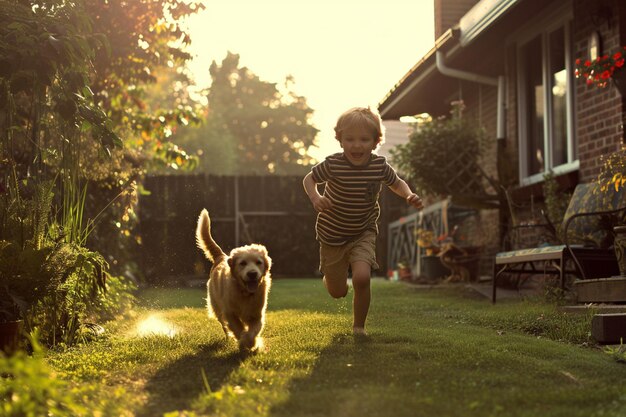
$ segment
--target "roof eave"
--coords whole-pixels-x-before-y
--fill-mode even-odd
[[[406,99],[406,95],[414,91],[416,87],[422,84],[429,78],[437,74],[436,61],[435,57],[437,50],[449,50],[458,41],[455,36],[455,30],[450,29],[436,40],[434,45],[398,82],[387,94],[379,104],[378,108],[382,118],[385,120],[396,120],[403,116],[408,115],[396,108],[402,99]]]

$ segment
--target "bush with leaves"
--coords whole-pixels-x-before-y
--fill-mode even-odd
[[[79,387],[65,381],[47,365],[44,359],[44,353],[37,341],[36,336],[30,339],[34,351],[32,356],[21,350],[10,356],[6,356],[0,353],[0,416],[14,416],[35,417],[44,416],[67,417],[93,416],[97,415],[108,416],[132,416],[130,412],[124,408],[125,401],[119,400],[127,395],[122,389],[108,390],[104,391],[94,384],[88,384],[82,383]]]
[[[421,193],[436,196],[451,196],[456,202],[472,206],[493,206],[499,200],[498,187],[492,187],[497,191],[489,193],[487,185],[494,185],[494,180],[485,175],[479,165],[486,137],[484,130],[463,114],[464,106],[462,102],[452,102],[451,116],[436,118],[428,117],[420,119],[406,144],[396,146],[391,152],[393,162],[408,178]]]
[[[4,213],[0,227],[0,320],[5,321],[24,319],[27,332],[38,325],[42,330],[43,340],[50,344],[61,342],[68,344],[75,342],[80,330],[84,326],[92,304],[104,295],[109,276],[107,263],[100,253],[91,251],[74,240],[67,238],[67,226],[64,230],[52,217],[53,181],[37,183],[30,199],[22,197],[29,188],[13,187],[14,196],[5,195],[0,198],[0,210]]]
[[[602,165],[597,177],[597,178],[603,189],[610,187],[616,190],[626,185],[626,146],[622,146],[620,149],[607,155],[601,156]]]

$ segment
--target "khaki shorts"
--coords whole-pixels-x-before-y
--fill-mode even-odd
[[[377,234],[372,231],[366,231],[355,240],[339,246],[332,246],[320,242],[320,270],[327,279],[346,279],[348,274],[348,268],[352,262],[363,261],[369,264],[373,270],[380,268],[376,261],[376,242]]]

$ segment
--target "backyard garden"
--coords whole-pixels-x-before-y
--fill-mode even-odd
[[[626,349],[622,344],[600,345],[590,334],[594,307],[575,314],[564,312],[562,293],[547,290],[528,298],[500,299],[497,305],[462,281],[427,285],[374,278],[367,336],[351,334],[353,291],[339,301],[329,297],[316,270],[318,260],[313,225],[314,215],[301,188],[301,178],[314,161],[307,153],[318,131],[309,122],[312,111],[303,98],[263,81],[239,63],[239,56],[230,52],[221,64],[211,64],[212,88],[206,93],[212,109],[191,97],[192,81],[184,69],[190,56],[184,47],[191,41],[178,21],[204,8],[201,2],[170,0],[128,2],[9,0],[0,3],[0,416],[151,416],[625,416]],[[209,199],[217,237],[225,248],[256,239],[268,244],[274,277],[270,293],[262,346],[253,351],[242,351],[207,314],[205,282],[209,265],[194,241],[195,220]],[[435,194],[462,192],[465,202],[491,209],[505,203],[503,191],[491,180],[488,195],[477,182],[453,177]],[[239,187],[262,193],[265,198],[240,198]],[[449,120],[456,131],[473,132],[457,117]],[[397,156],[407,165],[415,162],[409,147]],[[610,173],[607,184],[623,187],[623,177]],[[616,153],[620,172],[624,173],[623,154]],[[391,211],[383,204],[382,217]]]
[[[104,325],[102,333],[88,342],[45,350],[36,346],[33,355],[24,352],[0,359],[2,415],[109,416],[424,416],[622,416],[626,403],[623,380],[626,375],[626,353],[620,346],[598,346],[590,336],[591,313],[566,314],[544,298],[501,300],[497,305],[463,285],[455,284],[432,289],[375,278],[372,285],[373,301],[368,325],[369,336],[355,338],[351,332],[351,296],[336,301],[327,295],[319,279],[277,279],[270,293],[263,349],[254,354],[240,353],[235,342],[226,340],[218,322],[207,319],[204,288],[153,288],[139,291],[136,306]]]

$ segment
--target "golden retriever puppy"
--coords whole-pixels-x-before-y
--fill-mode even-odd
[[[196,238],[199,248],[203,250],[206,256],[213,264],[211,268],[207,285],[208,289],[207,307],[210,317],[215,317],[220,323],[226,335],[233,337],[238,340],[240,349],[250,350],[259,347],[261,333],[265,323],[265,314],[267,303],[267,299],[271,284],[270,270],[271,266],[271,260],[265,247],[259,244],[254,244],[236,248],[227,256],[212,238],[208,211],[204,208],[199,217],[196,232]]]

